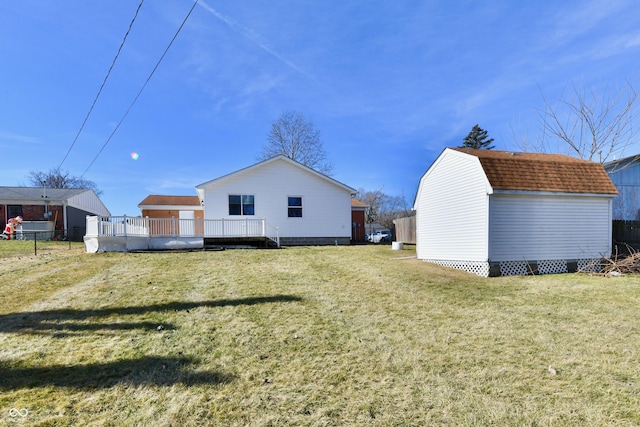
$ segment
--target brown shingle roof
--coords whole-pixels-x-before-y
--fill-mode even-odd
[[[148,195],[143,201],[139,203],[139,206],[146,205],[144,206],[153,205],[172,205],[195,206],[200,206],[200,202],[198,196],[183,196],[161,195]]]
[[[487,150],[478,150],[463,148],[454,148],[454,150],[478,157],[491,186],[496,190],[516,190],[600,194],[617,194],[616,188],[605,171],[601,164],[563,155]]]

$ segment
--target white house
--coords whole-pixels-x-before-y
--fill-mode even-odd
[[[204,220],[264,219],[269,227],[277,228],[281,245],[321,245],[330,244],[349,245],[352,231],[351,200],[356,190],[323,174],[317,172],[284,156],[277,156],[232,173],[206,182],[196,186],[197,192],[204,208]]]
[[[562,155],[523,153],[489,150],[457,149],[446,148],[421,178],[414,206],[416,213],[416,251],[419,259],[472,272],[481,276],[570,272],[588,266],[592,261],[611,255],[612,217],[612,199],[618,192],[600,164]]]

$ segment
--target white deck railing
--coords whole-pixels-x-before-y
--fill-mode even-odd
[[[87,216],[87,236],[122,236],[159,237],[191,237],[214,238],[240,238],[263,237],[273,240],[279,246],[279,229],[268,224],[265,219],[196,219],[158,218],[118,216],[103,217],[99,216]]]

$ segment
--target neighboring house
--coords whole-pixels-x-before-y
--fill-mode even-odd
[[[321,245],[330,244],[349,245],[352,231],[352,209],[351,201],[357,190],[313,170],[284,156],[277,156],[196,186],[199,198],[203,201],[205,220],[214,219],[245,219],[264,218],[270,227],[277,228],[281,245]]]
[[[351,203],[352,227],[351,238],[352,242],[366,242],[366,236],[367,231],[365,230],[366,222],[366,213],[369,207],[366,203],[352,198]]]
[[[612,225],[611,218],[612,200],[617,190],[600,164],[561,155],[446,148],[421,178],[414,206],[416,213],[416,251],[419,259],[472,272],[481,276],[566,272],[588,267],[593,260],[610,256]]]
[[[138,205],[144,218],[167,219],[175,219],[171,224],[171,234],[180,235],[192,235],[199,231],[198,225],[202,223],[192,221],[204,219],[204,210],[198,196],[151,195],[149,195]],[[150,228],[150,234],[166,234],[167,230]]]
[[[627,221],[632,220],[636,221],[640,220],[640,155],[636,155],[605,163],[603,167],[616,187],[619,193],[613,200],[613,220],[620,220]]]
[[[8,219],[18,216],[22,216],[25,222],[23,226],[25,232],[32,226],[38,228],[36,222],[50,222],[54,230],[53,235],[57,238],[66,238],[76,241],[81,241],[85,233],[86,221],[86,215],[110,216],[110,213],[94,191],[89,189],[57,189],[38,187],[0,187],[0,224],[3,230]]]
[[[204,210],[198,196],[151,195],[150,195],[137,205],[141,209],[142,217],[157,218],[180,218],[185,219],[204,218]]]

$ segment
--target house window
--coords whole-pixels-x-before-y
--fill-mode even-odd
[[[288,197],[288,217],[293,218],[297,218],[302,217],[302,197]]]
[[[254,195],[229,195],[229,215],[255,215],[254,202]]]
[[[23,216],[23,206],[21,205],[7,205],[7,218],[14,218],[18,216]]]

